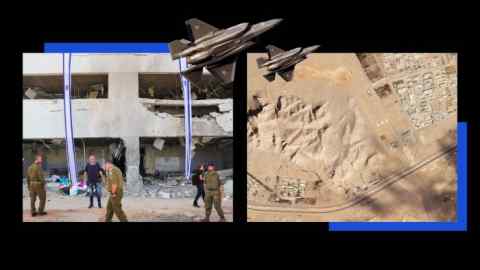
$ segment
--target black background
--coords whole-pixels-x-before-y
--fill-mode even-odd
[[[203,10],[192,7],[187,3],[180,9],[144,6],[133,8],[127,13],[105,8],[103,12],[91,12],[80,7],[72,16],[54,15],[31,20],[28,26],[21,26],[9,43],[10,58],[9,78],[14,78],[9,92],[12,96],[6,111],[15,116],[4,132],[13,143],[8,144],[12,158],[7,161],[8,183],[9,219],[18,231],[63,231],[82,230],[105,231],[146,231],[251,232],[276,232],[307,232],[311,235],[321,236],[331,239],[381,239],[385,237],[399,239],[465,239],[478,234],[478,216],[471,213],[478,213],[478,166],[471,162],[477,154],[478,144],[473,138],[478,137],[475,115],[475,97],[471,79],[472,69],[471,46],[464,35],[462,22],[449,18],[446,14],[456,13],[456,9],[445,10],[397,8],[394,14],[390,8],[387,12],[360,5],[348,11],[341,5],[334,7],[294,2],[281,5],[283,10],[275,10],[278,6],[257,7],[246,4],[239,8],[239,2],[233,2],[224,7],[230,14],[203,6]],[[458,121],[469,121],[468,181],[469,207],[469,232],[405,232],[399,233],[329,232],[327,223],[246,223],[246,55],[242,54],[237,63],[234,100],[234,224],[205,223],[131,223],[127,224],[71,223],[67,224],[55,223],[22,224],[22,190],[15,179],[20,179],[21,168],[22,116],[22,98],[20,89],[22,80],[22,52],[43,52],[43,42],[166,42],[188,36],[183,22],[193,16],[221,29],[242,22],[254,23],[274,18],[284,18],[282,23],[260,37],[258,44],[247,51],[252,52],[264,52],[264,46],[271,43],[284,49],[317,44],[323,45],[318,52],[458,52]]]

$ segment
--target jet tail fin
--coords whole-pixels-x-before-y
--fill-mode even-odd
[[[278,73],[278,74],[283,80],[287,81],[287,82],[292,80],[293,78],[293,74],[295,66],[293,66],[289,68]]]
[[[261,68],[264,63],[268,61],[268,59],[263,57],[258,58],[256,59],[258,68]]]
[[[171,42],[168,44],[170,53],[173,60],[179,58],[178,54],[185,49],[189,47],[190,43],[191,42],[185,39],[180,39],[182,40],[175,40]]]
[[[215,27],[196,18],[191,18],[193,19],[190,19],[185,22],[187,27],[187,29],[191,38],[195,41],[200,38],[213,32],[218,31],[218,28]]]
[[[275,72],[271,72],[273,73],[270,73],[263,75],[265,79],[266,79],[271,82],[271,81],[275,80]]]
[[[282,53],[283,51],[284,53],[284,50],[277,47],[273,45],[267,45],[266,48],[268,52],[269,58],[271,58],[278,54]]]

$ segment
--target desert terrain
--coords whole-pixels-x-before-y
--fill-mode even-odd
[[[375,220],[418,221],[454,220],[456,216],[455,208],[456,178],[456,58],[449,54],[389,54],[315,53],[296,66],[293,81],[286,82],[279,78],[272,82],[265,80],[254,61],[263,54],[248,54],[248,108],[247,134],[248,138],[248,221],[371,221]]]

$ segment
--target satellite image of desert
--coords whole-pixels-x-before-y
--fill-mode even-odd
[[[257,67],[256,59],[267,55],[262,53],[250,53],[247,57],[248,116],[247,129],[248,148],[247,155],[248,221],[307,221],[316,222],[341,221],[456,221],[456,203],[457,181],[456,163],[457,87],[457,55],[453,53],[313,53],[295,67],[292,80],[288,82],[279,77],[270,82],[263,77],[263,71]]]

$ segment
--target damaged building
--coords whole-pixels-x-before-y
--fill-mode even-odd
[[[183,176],[184,164],[185,140],[183,99],[178,64],[166,54],[72,54],[72,84],[71,88],[72,106],[72,117],[77,173],[81,173],[88,159],[88,155],[94,153],[101,166],[106,159],[113,159],[126,176],[127,192],[134,193],[140,192],[143,184],[143,179],[147,177],[163,180],[171,176]],[[23,54],[23,163],[24,173],[33,160],[36,153],[41,153],[44,157],[44,169],[48,174],[67,175],[67,166],[65,148],[65,132],[63,90],[62,58],[61,54],[32,54]],[[192,169],[201,163],[214,163],[219,170],[233,169],[233,92],[231,88],[222,88],[207,73],[205,83],[198,88],[192,87],[192,124],[193,150]]]

